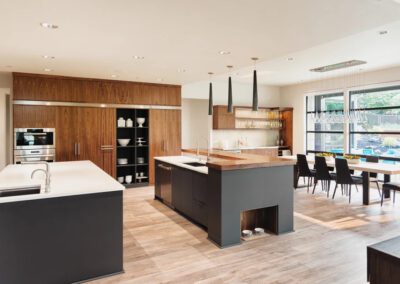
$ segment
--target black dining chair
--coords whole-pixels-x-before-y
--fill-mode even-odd
[[[301,178],[299,177],[307,178],[307,192],[309,192],[309,188],[312,181],[315,176],[316,172],[315,170],[310,170],[306,156],[307,155],[301,154],[297,154],[297,158],[298,174],[297,181]]]
[[[383,205],[384,195],[385,195],[385,191],[388,191],[393,190],[393,205],[395,202],[396,191],[400,191],[400,183],[398,182],[387,182],[389,183],[384,183],[382,188],[381,199],[381,206]]]
[[[371,173],[369,174],[370,178],[370,182],[375,183],[376,183],[378,191],[380,196],[382,196],[379,184],[378,174],[376,173]],[[373,156],[367,156],[366,158],[366,162],[377,163],[379,163],[379,157]]]
[[[362,184],[363,182],[362,178],[361,177],[353,176],[352,177],[351,172],[348,166],[348,163],[346,159],[337,158],[335,159],[336,175],[336,185],[334,191],[332,200],[333,199],[334,199],[338,184],[339,185],[341,185],[342,192],[343,194],[343,188],[344,188],[346,192],[348,189],[349,195],[349,204],[351,201],[351,191],[352,185]]]
[[[317,156],[315,156],[315,166],[316,172],[315,177],[314,186],[312,194],[314,194],[318,181],[321,181],[322,190],[327,192],[327,197],[329,197],[329,194],[331,181],[336,179],[336,175],[335,173],[331,173],[329,172],[329,168],[327,165],[325,157]]]

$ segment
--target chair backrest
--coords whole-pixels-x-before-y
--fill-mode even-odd
[[[299,174],[299,176],[311,176],[311,171],[308,164],[307,160],[306,155],[302,154],[297,154],[297,163]]]
[[[319,180],[330,180],[330,175],[328,166],[327,166],[325,157],[317,156],[315,157],[316,179]]]
[[[366,158],[366,162],[377,163],[379,163],[379,157],[375,156],[367,156]],[[377,178],[377,173],[370,173],[370,177]]]
[[[337,178],[336,182],[339,184],[351,184],[353,183],[350,170],[348,166],[347,160],[342,158],[336,158],[335,160],[335,164],[337,176]]]

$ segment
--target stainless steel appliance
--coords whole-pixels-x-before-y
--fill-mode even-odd
[[[14,128],[14,163],[19,163],[28,161],[41,161],[54,162],[56,158],[55,155],[56,150],[55,135],[55,128]]]

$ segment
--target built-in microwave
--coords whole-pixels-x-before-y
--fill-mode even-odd
[[[55,128],[14,128],[14,150],[18,150],[41,149],[53,149],[56,147],[55,142]]]

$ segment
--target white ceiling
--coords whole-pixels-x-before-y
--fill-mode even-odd
[[[199,1],[191,0],[84,0],[57,1],[53,0],[0,0],[1,15],[0,20],[0,71],[11,71],[45,73],[44,68],[51,68],[50,74],[111,79],[112,73],[119,76],[115,79],[182,84],[205,80],[209,70],[219,75],[226,74],[226,65],[233,64],[237,73],[236,79],[244,82],[251,81],[250,57],[257,56],[261,59],[258,65],[260,83],[279,85],[295,83],[301,80],[312,80],[307,69],[350,59],[366,60],[370,63],[363,68],[382,68],[400,63],[399,55],[395,52],[400,46],[400,16],[400,5],[391,0],[206,0]],[[42,29],[39,22],[48,22],[59,25],[59,30]],[[386,25],[389,33],[383,37],[376,34]],[[231,55],[220,55],[219,50],[229,50]],[[54,60],[43,59],[42,55],[56,56]],[[144,56],[145,60],[133,60],[134,55]],[[295,61],[287,62],[286,57],[293,57]],[[178,69],[187,70],[180,73]]]

